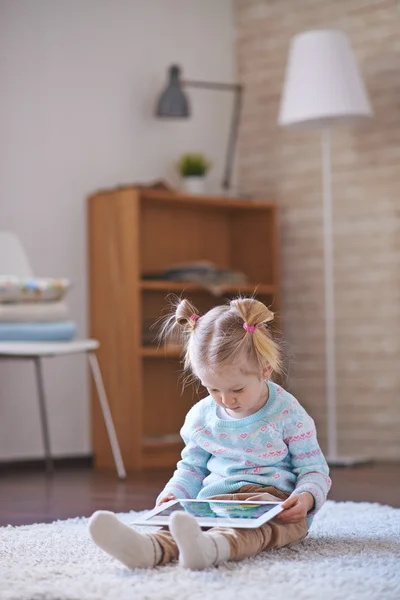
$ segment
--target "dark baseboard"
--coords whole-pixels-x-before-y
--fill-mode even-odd
[[[0,473],[21,472],[37,472],[46,470],[46,465],[44,457],[43,459],[28,459],[18,460],[0,461]],[[69,469],[85,469],[93,467],[93,455],[87,455],[85,456],[55,457],[52,460],[56,470]]]

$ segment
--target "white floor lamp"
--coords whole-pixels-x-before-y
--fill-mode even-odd
[[[372,109],[349,42],[345,34],[338,30],[316,30],[301,33],[294,37],[290,48],[279,118],[279,124],[283,126],[322,130],[323,219],[325,306],[326,395],[327,411],[328,463],[333,466],[349,466],[363,462],[367,459],[340,456],[338,451],[337,434],[336,368],[335,353],[335,320],[332,199],[331,168],[331,147],[330,132],[332,127],[342,125],[351,125],[360,120],[372,116]]]

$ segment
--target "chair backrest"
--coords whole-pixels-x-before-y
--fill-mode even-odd
[[[33,277],[33,272],[23,246],[17,235],[12,232],[4,231],[0,231],[0,275],[9,275],[21,277]]]

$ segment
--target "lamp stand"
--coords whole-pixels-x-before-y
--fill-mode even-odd
[[[343,457],[338,455],[337,430],[337,409],[336,374],[335,327],[334,275],[333,223],[332,199],[331,156],[331,132],[329,128],[322,131],[322,160],[323,206],[324,269],[325,311],[325,345],[326,367],[326,391],[327,413],[327,430],[328,452],[326,458],[329,466],[346,467],[354,466],[371,462],[369,458]]]
[[[231,187],[231,183],[233,168],[235,149],[237,141],[241,109],[242,102],[243,86],[239,84],[228,84],[216,82],[200,81],[191,81],[183,80],[182,85],[186,87],[193,87],[205,89],[224,91],[234,91],[234,103],[227,148],[222,187],[225,192],[229,191]]]

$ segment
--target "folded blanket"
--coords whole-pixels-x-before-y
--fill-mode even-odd
[[[76,334],[76,323],[69,321],[64,322],[38,323],[0,323],[0,341],[70,341]]]
[[[0,303],[0,323],[5,322],[9,323],[46,322],[58,322],[67,321],[69,318],[69,313],[68,308],[65,302],[47,302],[43,303],[26,303],[4,304]]]
[[[50,278],[24,278],[8,275],[0,275],[0,303],[28,302],[48,302],[61,301],[67,293],[70,287],[70,280],[63,278],[58,279]]]

